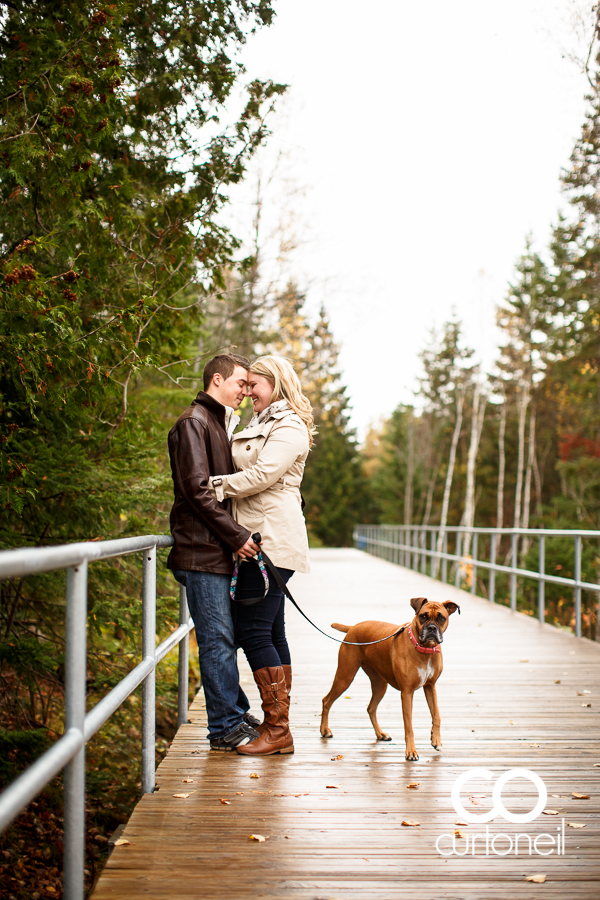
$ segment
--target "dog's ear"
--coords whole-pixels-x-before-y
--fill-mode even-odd
[[[411,598],[410,603],[416,614],[418,614],[423,604],[427,602],[427,598],[423,597]]]
[[[447,611],[449,615],[457,611],[460,616],[461,609],[460,611],[460,606],[452,601],[446,601],[442,604]]]

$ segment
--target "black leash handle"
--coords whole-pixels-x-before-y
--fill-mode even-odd
[[[304,612],[292,596],[287,586],[281,577],[276,567],[267,555],[261,548],[261,554],[265,564],[273,576],[278,586],[292,603],[302,616],[319,632],[326,637],[340,644],[346,644],[354,646],[365,646],[379,643],[390,639],[402,633],[407,626],[406,624],[393,633],[381,639],[370,642],[351,642],[338,639],[321,630]],[[252,539],[256,544],[261,544],[261,533],[256,533],[252,535]]]

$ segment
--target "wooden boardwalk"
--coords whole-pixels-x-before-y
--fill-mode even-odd
[[[130,843],[116,847],[94,893],[94,900],[261,900],[405,900],[505,900],[598,898],[600,894],[600,647],[410,571],[353,550],[316,550],[311,576],[294,575],[290,588],[308,613],[321,625],[377,618],[401,624],[412,617],[409,598],[452,599],[461,604],[462,616],[452,615],[443,648],[445,670],[438,683],[443,749],[439,754],[429,744],[430,720],[422,690],[415,697],[414,719],[419,762],[405,762],[400,695],[390,687],[379,708],[379,722],[394,741],[377,744],[365,710],[370,693],[367,677],[360,672],[348,692],[333,705],[330,723],[335,737],[325,742],[318,732],[321,698],[329,690],[336,667],[337,646],[314,631],[292,607],[286,612],[294,665],[291,716],[296,754],[256,760],[208,751],[200,696],[191,707],[191,723],[181,728],[157,774],[158,791],[141,799],[123,835]],[[449,795],[456,777],[465,770],[480,765],[499,773],[512,767],[528,767],[540,775],[549,790],[547,807],[559,812],[554,816],[541,815],[527,825],[512,825],[499,816],[489,824],[490,834],[557,834],[565,820],[565,855],[529,855],[525,838],[519,855],[486,855],[482,841],[474,855],[442,857],[435,848],[440,834],[480,834],[486,826],[460,826]],[[506,786],[502,799],[513,812],[528,812],[537,801],[537,790],[521,779]],[[473,781],[461,796],[472,811],[491,809],[491,783]],[[241,677],[257,712],[256,693],[248,668]],[[546,883],[528,883],[527,875],[546,874]],[[266,842],[249,841],[249,834],[264,834]],[[501,854],[509,844],[501,837],[495,846]],[[465,838],[456,837],[458,853],[465,847]],[[573,799],[572,792],[590,795],[590,799]],[[402,826],[404,819],[420,822],[419,826]],[[186,800],[173,795],[191,792]]]

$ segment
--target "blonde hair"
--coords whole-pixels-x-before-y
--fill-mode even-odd
[[[316,432],[311,404],[307,397],[302,393],[301,383],[291,363],[287,358],[269,355],[258,358],[250,366],[250,372],[267,378],[273,386],[273,392],[269,402],[273,403],[284,398],[293,410],[300,418],[307,428],[310,448],[314,445],[313,436]]]

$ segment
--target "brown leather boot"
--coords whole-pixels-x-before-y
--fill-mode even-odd
[[[286,687],[283,667],[277,667],[267,667],[253,672],[255,681],[260,692],[265,720],[264,729],[258,738],[248,744],[236,748],[237,752],[246,756],[263,756],[278,753],[294,753],[293,739],[289,727],[289,695]]]
[[[292,669],[291,665],[281,665],[284,673],[286,690],[288,695],[288,716],[289,714],[289,695],[291,691],[292,679]],[[253,726],[258,733],[261,734],[264,732],[266,726],[264,721],[257,726]]]

